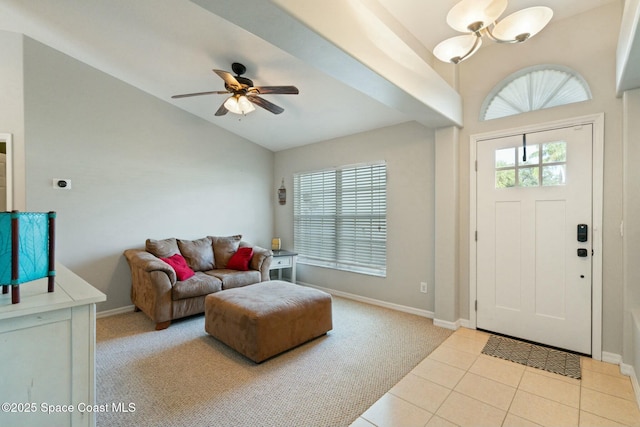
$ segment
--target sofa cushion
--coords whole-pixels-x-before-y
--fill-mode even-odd
[[[177,242],[180,252],[185,258],[189,266],[195,271],[206,271],[214,268],[214,257],[212,245],[212,241],[210,237],[207,237],[196,240],[184,240],[178,239]]]
[[[222,283],[220,279],[214,276],[209,275],[202,272],[196,272],[192,277],[186,280],[176,282],[172,289],[172,299],[177,300],[194,297],[197,297],[220,291],[222,287]]]
[[[226,268],[229,260],[238,249],[242,236],[240,235],[236,235],[232,236],[222,237],[211,236],[213,246],[215,265],[215,269],[222,269]]]
[[[181,254],[174,254],[172,256],[160,259],[170,265],[174,270],[176,274],[176,278],[179,282],[187,279],[191,277],[196,273],[190,268],[185,259]]]
[[[227,268],[230,269],[242,271],[246,271],[249,270],[249,263],[253,255],[253,249],[250,247],[240,247],[236,253],[232,255],[227,265]]]
[[[260,272],[255,270],[243,271],[224,269],[216,269],[205,272],[207,274],[216,277],[222,281],[222,289],[228,289],[240,287],[258,283],[261,281],[261,276]]]
[[[147,239],[145,247],[147,252],[149,252],[159,258],[166,258],[171,256],[175,254],[179,254],[180,252],[177,242],[175,238],[168,238],[170,239],[159,240]]]

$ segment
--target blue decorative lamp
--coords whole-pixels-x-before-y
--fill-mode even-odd
[[[7,294],[10,285],[12,290],[12,304],[20,303],[19,285],[23,283],[46,277],[48,277],[48,292],[54,292],[55,264],[55,212],[42,213],[13,211],[11,212],[0,212],[0,284],[3,294]]]

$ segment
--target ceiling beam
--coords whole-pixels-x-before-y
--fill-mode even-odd
[[[621,96],[623,91],[640,88],[640,30],[638,27],[640,24],[640,0],[627,0],[625,3],[622,19],[617,51],[617,56],[616,87],[618,95]]]
[[[381,8],[367,7],[365,2],[357,0],[324,0],[320,2],[313,0],[191,0],[203,8],[252,33],[327,74],[388,106],[404,113],[413,120],[434,128],[462,125],[462,101],[460,95],[428,65],[424,58],[414,50],[416,45],[405,41],[396,27],[394,32],[388,21],[389,15],[381,16]]]

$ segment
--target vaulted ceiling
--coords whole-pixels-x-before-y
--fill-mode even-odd
[[[269,149],[275,151],[413,120],[434,127],[462,125],[461,96],[434,70],[431,51],[438,42],[456,34],[445,22],[447,12],[457,0],[179,0],[55,0],[0,0],[0,30],[19,32],[73,57],[163,100]],[[296,85],[300,95],[263,95],[266,99],[284,108],[284,113],[276,115],[260,108],[245,116],[230,114],[220,117],[213,116],[226,95],[210,95],[172,100],[171,95],[195,92],[224,90],[224,83],[211,69],[231,70],[233,61],[246,65],[246,75],[257,85]],[[511,2],[505,14],[528,6],[545,5],[553,8],[556,21],[615,0],[521,0]]]

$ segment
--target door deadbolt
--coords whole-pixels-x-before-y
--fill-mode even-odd
[[[588,240],[588,225],[586,224],[578,224],[577,227],[577,241],[580,242],[587,242]]]
[[[577,248],[577,253],[578,257],[587,257],[588,255],[588,250],[584,248],[579,248],[578,250]]]

